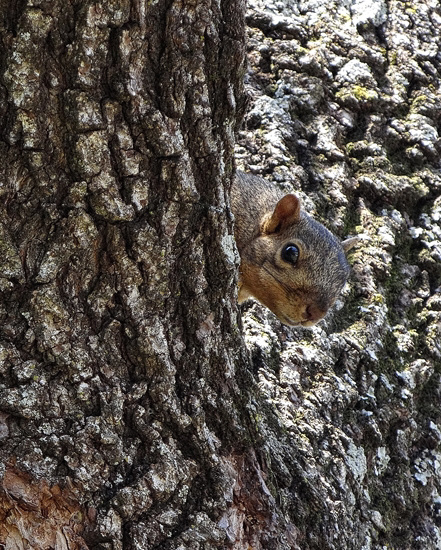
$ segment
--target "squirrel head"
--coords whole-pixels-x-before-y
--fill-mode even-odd
[[[321,224],[302,211],[300,200],[295,194],[289,194],[281,198],[272,211],[268,212],[261,218],[258,230],[241,254],[241,271],[239,287],[239,303],[250,297],[254,297],[272,311],[284,324],[293,325],[312,326],[322,319],[333,304],[346,283],[350,269],[344,253],[355,244],[356,239],[349,239],[342,243]]]

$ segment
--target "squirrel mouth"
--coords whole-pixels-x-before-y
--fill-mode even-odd
[[[320,319],[316,321],[306,320],[308,321],[303,321],[300,323],[303,327],[310,328],[316,325],[321,319]]]
[[[302,325],[302,322],[300,321],[294,321],[288,317],[282,314],[277,314],[277,316],[281,322],[287,325],[292,326],[298,326]]]
[[[305,328],[309,328],[317,324],[318,321],[304,320],[298,321],[294,321],[288,317],[283,314],[277,314],[278,319],[284,324],[291,326],[296,327],[300,326]]]

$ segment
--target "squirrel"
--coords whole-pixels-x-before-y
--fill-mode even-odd
[[[359,241],[354,237],[341,242],[328,230],[302,210],[300,199],[294,194],[285,194],[262,178],[237,171],[231,190],[231,206],[235,219],[235,238],[240,256],[240,268],[238,298],[239,304],[252,296],[272,311],[282,323],[292,326],[310,327],[323,319],[346,283],[350,269],[345,253]]]

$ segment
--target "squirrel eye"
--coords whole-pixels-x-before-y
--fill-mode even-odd
[[[299,257],[299,250],[297,246],[293,244],[288,244],[282,249],[281,256],[283,260],[290,263],[294,266],[297,262]]]

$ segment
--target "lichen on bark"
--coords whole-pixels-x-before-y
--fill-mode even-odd
[[[263,4],[255,0],[248,6],[248,36],[250,67],[247,83],[254,100],[239,138],[237,156],[242,167],[273,178],[274,184],[299,193],[308,209],[340,236],[362,232],[366,237],[350,257],[353,268],[349,284],[332,315],[311,332],[281,328],[271,315],[256,305],[248,306],[245,316],[245,336],[254,359],[261,388],[287,433],[285,441],[297,449],[297,464],[286,473],[290,452],[286,451],[281,465],[273,463],[274,492],[300,532],[296,542],[300,548],[439,548],[441,536],[437,523],[440,480],[437,470],[440,440],[437,435],[441,419],[438,411],[441,363],[440,269],[439,166],[439,110],[434,107],[434,90],[438,88],[441,67],[432,44],[439,40],[439,6],[434,3],[356,3],[348,7],[338,3]],[[273,456],[281,443],[265,431],[267,456]],[[289,23],[293,14],[297,27],[295,33]]]

